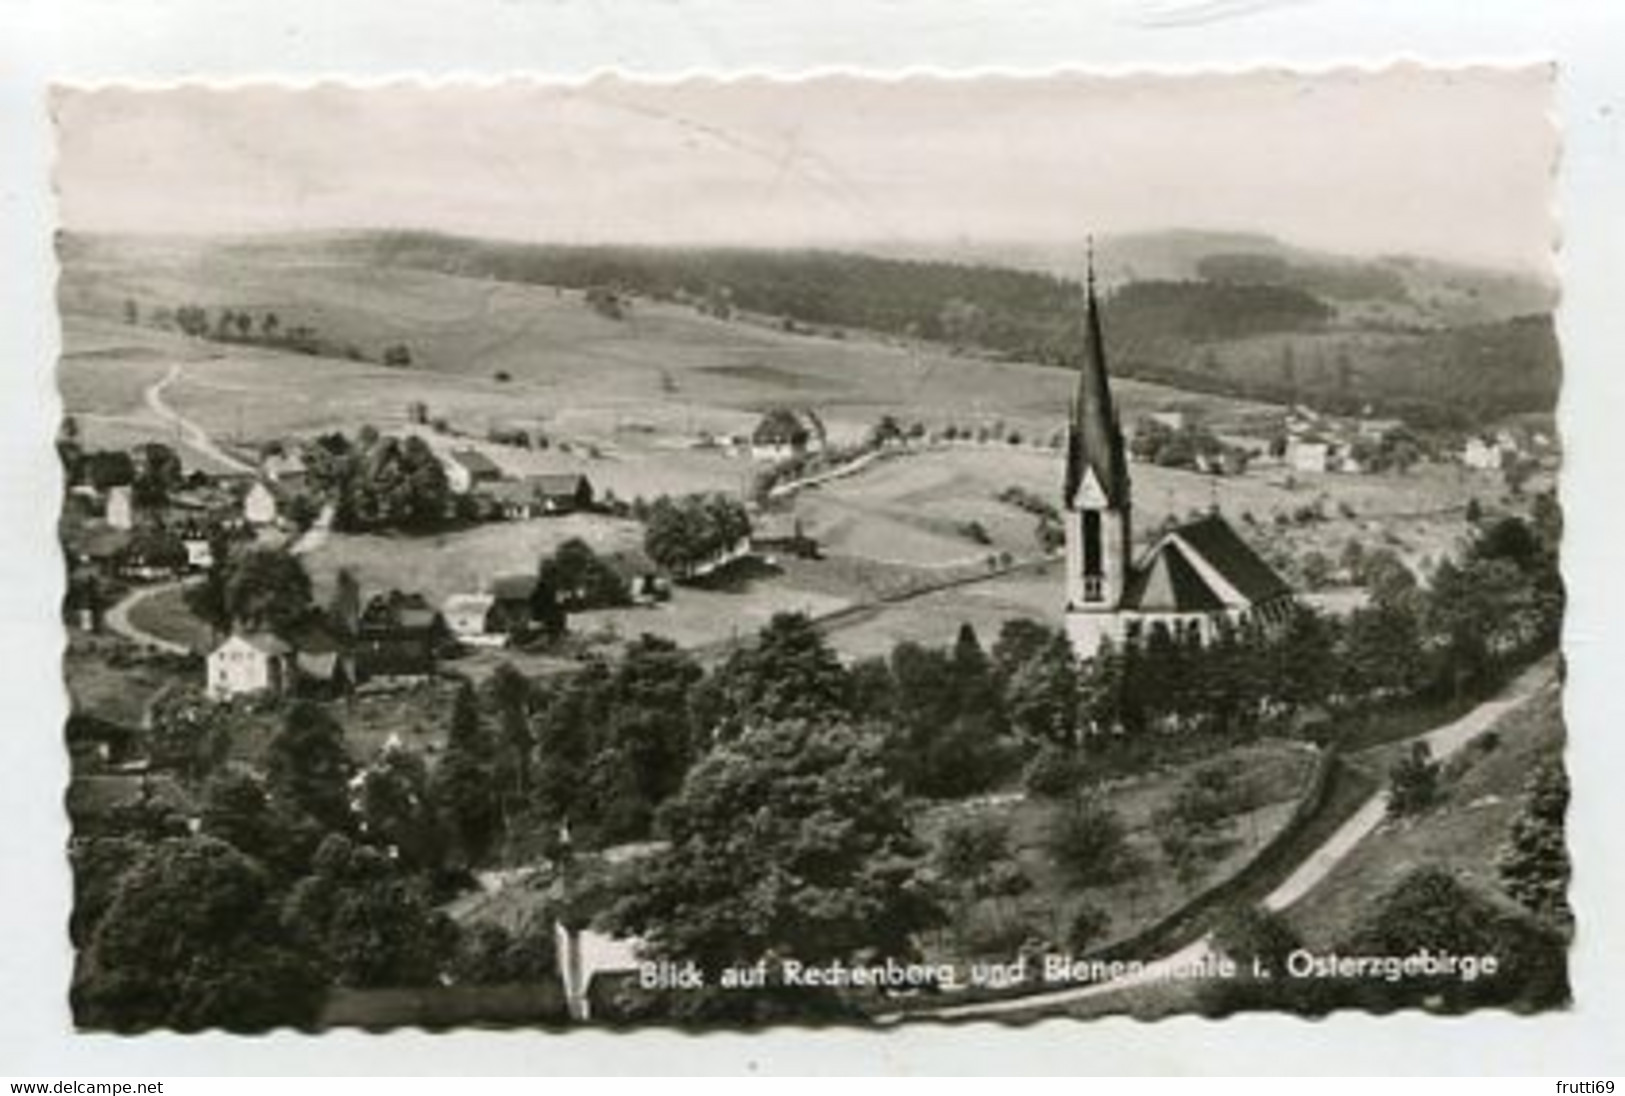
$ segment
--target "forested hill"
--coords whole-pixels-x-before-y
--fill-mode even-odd
[[[1200,391],[1314,405],[1339,412],[1366,408],[1407,417],[1421,425],[1473,426],[1506,414],[1554,410],[1559,382],[1559,353],[1544,292],[1528,279],[1411,259],[1353,260],[1295,252],[1277,253],[1250,239],[1172,233],[1161,235],[1162,273],[1125,274],[1123,243],[1107,241],[1105,315],[1107,340],[1116,372]],[[227,262],[293,264],[334,262],[376,269],[397,268],[588,291],[589,302],[616,311],[640,298],[678,303],[722,319],[746,313],[798,331],[831,334],[860,331],[935,341],[968,351],[1049,364],[1069,364],[1080,350],[1081,285],[1064,273],[931,256],[891,257],[843,251],[564,245],[491,241],[423,231],[361,231],[214,241],[205,246]],[[67,236],[61,244],[65,270],[88,257],[136,262],[136,242]],[[1178,269],[1164,235],[1177,242]]]
[[[333,238],[328,251],[367,264],[403,266],[452,274],[580,289],[604,287],[659,300],[687,302],[723,315],[740,311],[782,318],[813,327],[848,328],[975,346],[1030,360],[1059,361],[1080,300],[1078,285],[1052,275],[990,266],[889,259],[839,251],[573,246],[483,241],[428,233],[367,233]]]

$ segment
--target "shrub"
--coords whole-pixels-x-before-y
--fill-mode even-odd
[[[1026,793],[1035,797],[1059,799],[1071,796],[1082,788],[1087,778],[1087,769],[1083,759],[1076,750],[1053,744],[1045,744],[1035,754],[1025,770],[1023,782]]]
[[[1108,883],[1120,877],[1131,865],[1132,855],[1128,847],[1126,827],[1115,812],[1086,798],[1079,797],[1057,810],[1050,822],[1046,838],[1047,849],[1060,871],[1074,886],[1085,887]]]

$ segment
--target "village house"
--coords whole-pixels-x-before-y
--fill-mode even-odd
[[[450,595],[442,605],[441,612],[450,633],[458,642],[471,646],[503,646],[507,639],[506,634],[491,630],[492,611],[496,604],[496,598],[488,593],[462,593]]]
[[[1496,438],[1475,435],[1467,440],[1462,451],[1462,462],[1466,467],[1478,471],[1498,471],[1504,466],[1507,456],[1507,451]]]
[[[252,526],[263,527],[274,524],[278,518],[279,511],[277,497],[268,484],[262,480],[256,479],[243,497],[242,511],[244,519]]]
[[[807,408],[799,410],[783,407],[768,411],[758,423],[751,436],[751,453],[755,460],[779,461],[822,452],[826,446],[827,437],[824,425],[816,413]]]
[[[265,457],[261,465],[261,473],[267,481],[285,490],[298,491],[305,487],[307,479],[307,467],[297,452],[273,452]]]
[[[448,487],[454,494],[463,495],[468,494],[480,485],[497,483],[504,478],[503,469],[485,455],[472,447],[442,452],[438,455],[445,473]]]
[[[519,574],[496,577],[489,585],[489,596],[493,599],[486,618],[486,628],[489,633],[505,637],[524,634],[529,631],[534,620],[534,599],[539,579],[535,574]]]
[[[559,515],[590,510],[595,503],[595,491],[588,477],[581,473],[542,474],[532,478],[541,513],[547,515]]]
[[[133,528],[135,523],[135,513],[132,492],[130,485],[117,485],[108,489],[105,504],[105,521],[112,528],[126,531]]]
[[[268,632],[233,633],[207,657],[206,693],[211,699],[221,700],[250,695],[281,695],[292,681],[294,672],[293,649],[287,642]]]
[[[805,532],[802,521],[796,515],[768,513],[759,515],[752,520],[751,549],[759,553],[781,554],[809,559],[819,558],[820,552],[817,540]]]
[[[194,523],[188,523],[180,529],[179,534],[186,556],[186,568],[194,572],[203,572],[213,567],[215,562],[212,539],[206,527]]]
[[[436,672],[438,651],[445,638],[445,624],[439,613],[420,595],[395,590],[371,598],[358,617],[354,655],[356,681],[408,681],[431,676]]]
[[[1334,452],[1332,444],[1323,440],[1294,437],[1288,442],[1285,460],[1288,466],[1296,472],[1323,473],[1330,471]]]
[[[518,480],[506,481],[482,487],[479,494],[490,502],[501,516],[508,520],[526,520],[537,517],[562,515],[591,509],[595,501],[595,491],[589,477],[580,473],[560,473],[528,476]]]

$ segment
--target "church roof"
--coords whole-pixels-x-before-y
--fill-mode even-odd
[[[1129,480],[1125,446],[1119,420],[1111,398],[1091,255],[1085,300],[1084,349],[1067,438],[1067,456],[1063,500],[1067,507],[1073,506],[1078,492],[1091,473],[1109,505],[1123,508],[1129,499]]]
[[[1211,588],[1185,556],[1185,552],[1176,542],[1165,540],[1148,561],[1131,575],[1123,597],[1123,607],[1142,612],[1213,612],[1225,608],[1222,598]]]
[[[1250,603],[1257,603],[1292,594],[1291,588],[1272,567],[1249,546],[1221,516],[1214,514],[1178,527],[1171,534],[1188,546],[1215,570]]]

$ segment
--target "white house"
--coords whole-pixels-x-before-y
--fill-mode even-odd
[[[459,641],[470,646],[503,646],[508,638],[504,633],[489,631],[490,615],[497,599],[489,593],[463,593],[450,595],[442,605],[441,614],[453,636]]]
[[[270,633],[232,634],[208,656],[206,692],[209,697],[217,700],[262,693],[279,694],[290,681],[292,647]]]
[[[751,436],[751,455],[758,460],[783,460],[823,451],[827,441],[826,430],[820,418],[812,411],[780,407],[767,412],[759,422]]]
[[[128,530],[134,526],[134,511],[131,486],[126,485],[110,487],[107,495],[105,514],[108,525],[115,529]]]
[[[1462,453],[1463,464],[1472,469],[1480,471],[1499,471],[1503,466],[1507,451],[1498,441],[1477,436],[1468,439]]]
[[[1295,438],[1288,443],[1286,455],[1286,463],[1296,471],[1311,472],[1326,472],[1331,458],[1331,447],[1329,443],[1318,441],[1307,441]]]
[[[479,484],[498,482],[504,478],[502,469],[482,453],[470,448],[440,452],[439,457],[446,476],[448,487],[456,494],[466,494]]]
[[[264,481],[256,480],[244,497],[243,508],[244,518],[253,526],[265,526],[275,523],[278,516],[278,505],[276,496]]]

